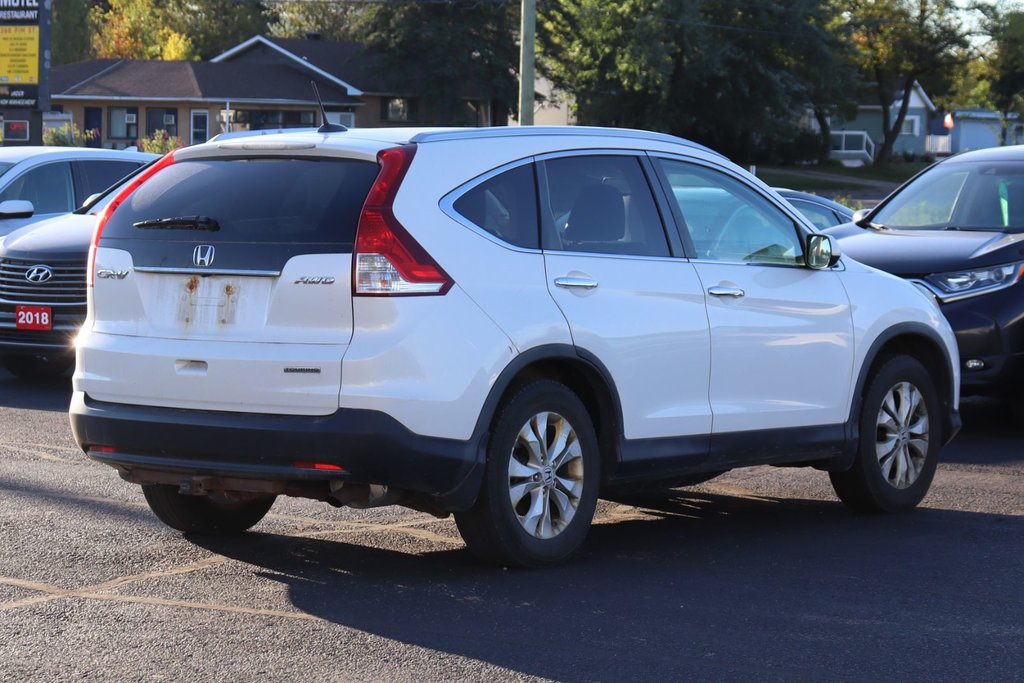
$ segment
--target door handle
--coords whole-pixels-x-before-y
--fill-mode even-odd
[[[743,289],[730,287],[713,286],[708,289],[708,294],[718,297],[732,297],[737,298],[742,297],[746,294]]]
[[[565,276],[567,277],[559,277],[554,280],[555,285],[562,288],[572,288],[593,289],[598,286],[598,282],[592,279],[588,278]]]

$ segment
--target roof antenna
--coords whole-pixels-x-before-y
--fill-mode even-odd
[[[318,133],[342,132],[349,130],[347,127],[339,123],[332,123],[328,122],[326,111],[317,86],[316,82],[312,80],[310,82],[321,111],[323,124],[317,130]]]

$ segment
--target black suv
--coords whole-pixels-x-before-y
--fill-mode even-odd
[[[955,332],[961,359],[963,395],[989,395],[1022,404],[1019,391],[1024,375],[1024,213],[1024,145],[963,153],[935,164],[905,183],[865,217],[827,231],[839,237],[844,253],[864,263],[911,280],[934,295]]]

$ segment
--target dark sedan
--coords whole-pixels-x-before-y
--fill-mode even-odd
[[[964,153],[935,164],[911,179],[860,220],[827,230],[839,238],[844,253],[864,263],[914,281],[936,298],[957,336],[961,360],[963,394],[989,395],[1021,403],[1020,387],[1024,376],[1024,227],[1024,145]]]
[[[848,207],[819,195],[783,188],[775,188],[778,193],[820,230],[851,221],[854,211]]]

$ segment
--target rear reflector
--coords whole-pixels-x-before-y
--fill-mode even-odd
[[[293,462],[293,467],[300,469],[306,469],[324,471],[328,471],[345,472],[344,468],[334,464],[324,463],[319,463],[300,461]]]
[[[395,196],[416,151],[415,144],[383,150],[377,155],[381,170],[367,197],[359,221],[354,251],[353,294],[363,296],[444,295],[455,282],[408,232],[395,217],[392,207]]]
[[[98,445],[92,445],[87,448],[87,451],[95,452],[99,453],[112,454],[116,452],[114,447]]]

